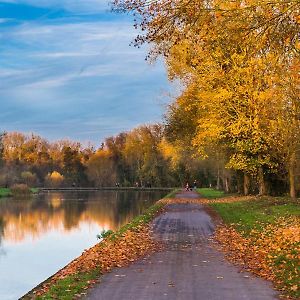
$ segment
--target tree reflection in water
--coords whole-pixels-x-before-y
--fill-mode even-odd
[[[57,193],[57,192],[41,194],[29,199],[21,199],[17,200],[11,199],[0,199],[0,246],[2,239],[12,242],[19,243],[28,238],[36,239],[49,231],[54,230],[65,232],[78,228],[82,223],[89,224],[96,223],[100,227],[115,230],[131,220],[135,216],[141,213],[155,201],[162,197],[162,192],[110,191],[104,191],[100,192],[71,192]]]
[[[161,193],[152,192],[118,191],[105,191],[101,192],[82,192],[48,193],[37,195],[28,199],[0,199],[0,299],[14,300],[19,298],[39,283],[50,276],[84,251],[98,242],[97,235],[104,229],[110,229],[115,230],[129,221],[161,197]]]

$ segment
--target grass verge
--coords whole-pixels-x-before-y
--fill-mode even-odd
[[[225,196],[225,192],[224,191],[216,190],[212,188],[198,188],[197,191],[199,194],[205,198],[212,199],[221,198]]]
[[[221,244],[223,249],[227,254],[229,259],[235,262],[241,263],[246,269],[260,276],[273,281],[278,289],[282,291],[288,297],[298,299],[300,298],[300,288],[299,284],[300,272],[300,205],[299,201],[294,201],[289,198],[279,198],[267,197],[257,198],[253,197],[246,201],[227,203],[213,203],[209,204],[223,219],[226,225],[219,228],[216,233],[216,238]]]
[[[240,232],[247,235],[252,229],[263,230],[267,224],[274,224],[281,217],[287,218],[291,216],[300,216],[300,203],[287,198],[262,197],[255,200],[253,198],[247,201],[228,203],[212,203],[209,205],[216,210],[222,218],[226,224],[232,224]]]
[[[99,275],[99,270],[94,270],[90,272],[79,273],[66,277],[56,282],[56,284],[50,287],[47,293],[46,292],[43,296],[39,296],[35,299],[53,300],[54,299],[66,300],[73,299],[76,297],[80,297],[86,295],[85,291],[89,286]]]

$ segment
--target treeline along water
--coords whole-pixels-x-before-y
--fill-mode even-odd
[[[168,192],[156,191],[103,191],[99,192],[47,192],[34,196],[29,199],[0,199],[0,300],[7,300],[16,299],[53,274],[59,269],[81,254],[83,250],[92,246],[97,243],[97,235],[104,229],[116,230],[142,212]]]

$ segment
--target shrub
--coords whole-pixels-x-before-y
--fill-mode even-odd
[[[25,171],[21,173],[21,177],[23,182],[27,185],[31,187],[36,186],[37,182],[37,178],[36,174],[33,173],[29,171]]]
[[[24,184],[14,184],[11,188],[12,195],[15,196],[20,197],[27,196],[31,194],[30,187],[29,189],[28,185]]]

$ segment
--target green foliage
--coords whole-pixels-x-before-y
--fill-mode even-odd
[[[0,188],[0,197],[8,197],[13,196],[12,190],[9,188]],[[37,194],[39,191],[39,189],[37,188],[30,188],[30,193],[35,194]]]
[[[98,239],[103,239],[108,237],[114,233],[112,230],[101,230],[103,231],[99,234],[97,236]]]
[[[31,188],[30,190],[32,194],[35,194],[39,193],[39,188]]]

